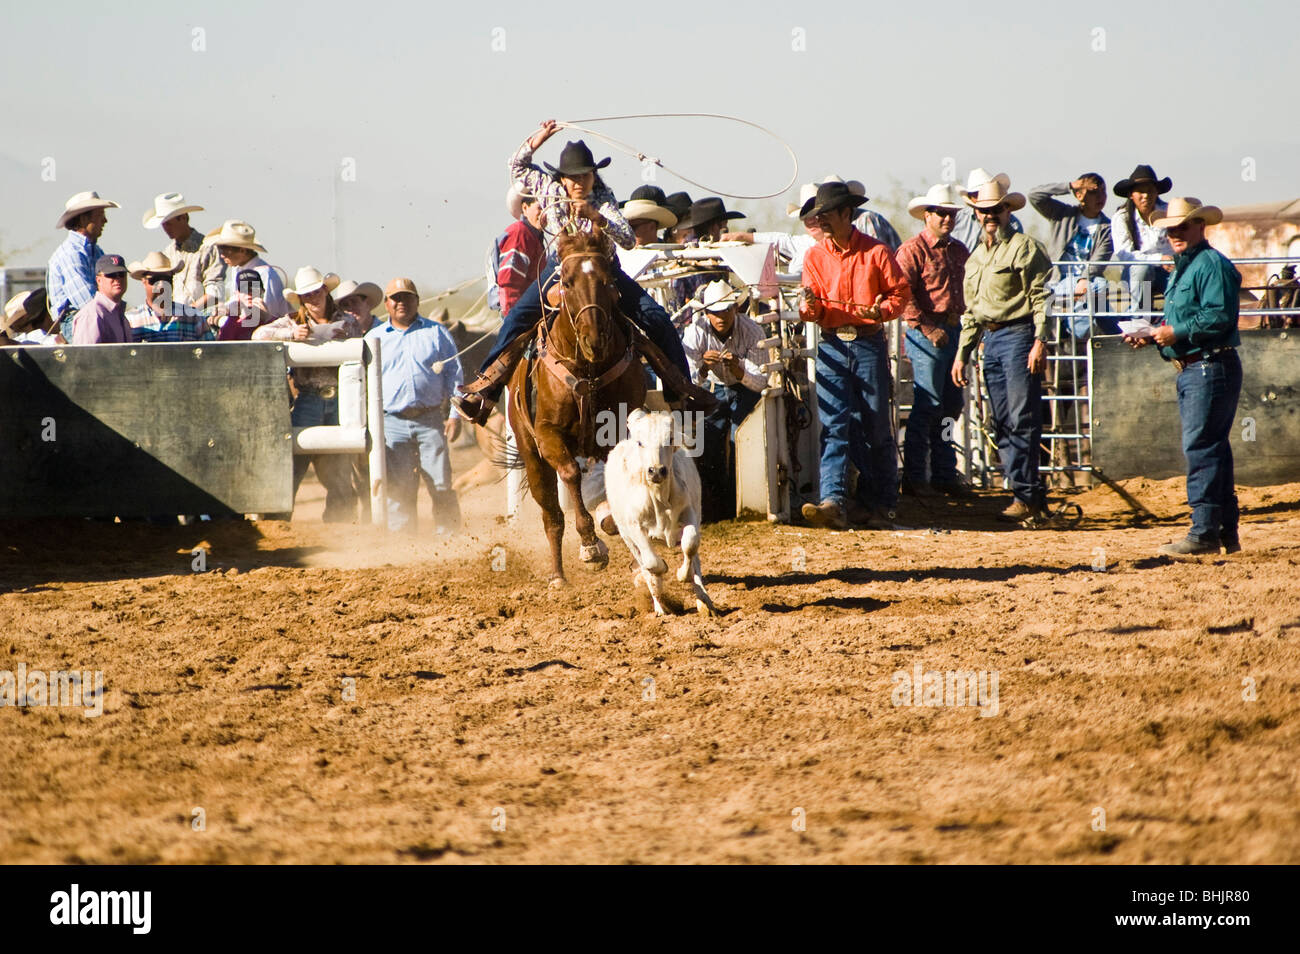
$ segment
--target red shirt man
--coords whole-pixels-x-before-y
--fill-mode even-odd
[[[540,225],[542,217],[540,204],[532,197],[523,200],[521,214],[516,222],[507,228],[498,241],[499,265],[496,279],[502,315],[506,316],[531,283],[537,280],[545,260],[545,252]]]

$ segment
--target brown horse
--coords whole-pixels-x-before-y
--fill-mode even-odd
[[[531,493],[541,509],[552,556],[551,586],[563,585],[562,543],[565,517],[559,502],[556,478],[562,479],[574,504],[576,528],[581,541],[580,560],[602,570],[608,562],[608,549],[595,533],[595,522],[582,501],[578,455],[603,460],[622,434],[607,439],[610,421],[622,422],[646,400],[645,372],[633,346],[629,320],[621,314],[610,240],[602,234],[562,235],[557,242],[561,296],[558,312],[549,328],[544,320],[539,328],[538,355],[518,366],[511,379],[508,414],[526,470]]]

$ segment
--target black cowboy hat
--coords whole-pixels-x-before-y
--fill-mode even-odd
[[[626,206],[629,201],[640,200],[650,201],[662,207],[668,208],[665,193],[661,188],[651,185],[644,185],[635,189],[627,199],[618,203],[619,208]]]
[[[820,214],[845,207],[855,208],[868,201],[866,197],[852,192],[846,183],[832,181],[819,184],[815,196],[807,200],[800,209],[799,216],[802,220],[813,214]]]
[[[683,224],[691,209],[693,201],[687,192],[681,191],[667,195],[660,204],[672,211],[679,221],[679,227],[685,227]]]
[[[1114,194],[1122,198],[1128,198],[1134,186],[1144,182],[1150,182],[1156,185],[1158,194],[1168,193],[1172,187],[1172,180],[1168,177],[1158,179],[1154,170],[1149,164],[1138,164],[1129,177],[1116,182],[1113,188]]]
[[[716,221],[737,219],[746,217],[744,213],[726,210],[723,200],[717,197],[706,197],[692,203],[685,221],[679,221],[678,227],[699,229]]]
[[[561,153],[559,167],[554,167],[546,163],[542,163],[551,173],[566,176],[577,176],[603,168],[609,164],[611,160],[608,156],[599,162],[595,162],[591,151],[584,141],[568,141]]]

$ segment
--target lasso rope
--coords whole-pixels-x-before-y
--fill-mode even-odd
[[[634,157],[639,161],[653,163],[683,181],[713,195],[745,200],[758,200],[776,197],[785,193],[794,185],[798,177],[798,161],[793,149],[786,141],[766,127],[756,123],[725,114],[699,113],[658,113],[588,118],[584,119],[558,122],[557,127],[573,129],[594,137]],[[659,158],[649,155],[625,142],[587,128],[580,124],[643,118],[712,118],[739,123],[758,130],[778,141],[790,156],[793,168],[790,178],[778,191],[757,195],[732,194],[709,186],[688,177],[663,163]]]

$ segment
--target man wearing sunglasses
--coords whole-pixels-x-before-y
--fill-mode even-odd
[[[963,282],[968,250],[951,236],[960,206],[957,188],[945,182],[931,187],[925,195],[914,198],[908,204],[909,215],[924,222],[924,231],[900,245],[896,257],[913,293],[902,315],[908,326],[905,349],[913,370],[914,394],[904,439],[902,493],[922,497],[945,493],[957,497],[969,492],[957,476],[955,451],[950,439],[951,423],[960,416],[965,394],[951,379],[951,367],[957,352],[961,316],[964,310]]]
[[[1010,213],[1025,206],[1025,196],[1009,191],[1009,177],[999,176],[982,186],[977,194],[965,200],[975,209],[983,228],[982,238],[965,265],[964,294],[966,308],[957,355],[952,367],[952,381],[961,389],[967,385],[966,369],[976,347],[983,338],[983,367],[993,413],[999,458],[1015,498],[1001,517],[1031,529],[1047,526],[1046,486],[1038,470],[1042,425],[1041,377],[1046,367],[1047,312],[1048,294],[1045,286],[1052,266],[1044,251],[1030,238],[1009,228]]]

